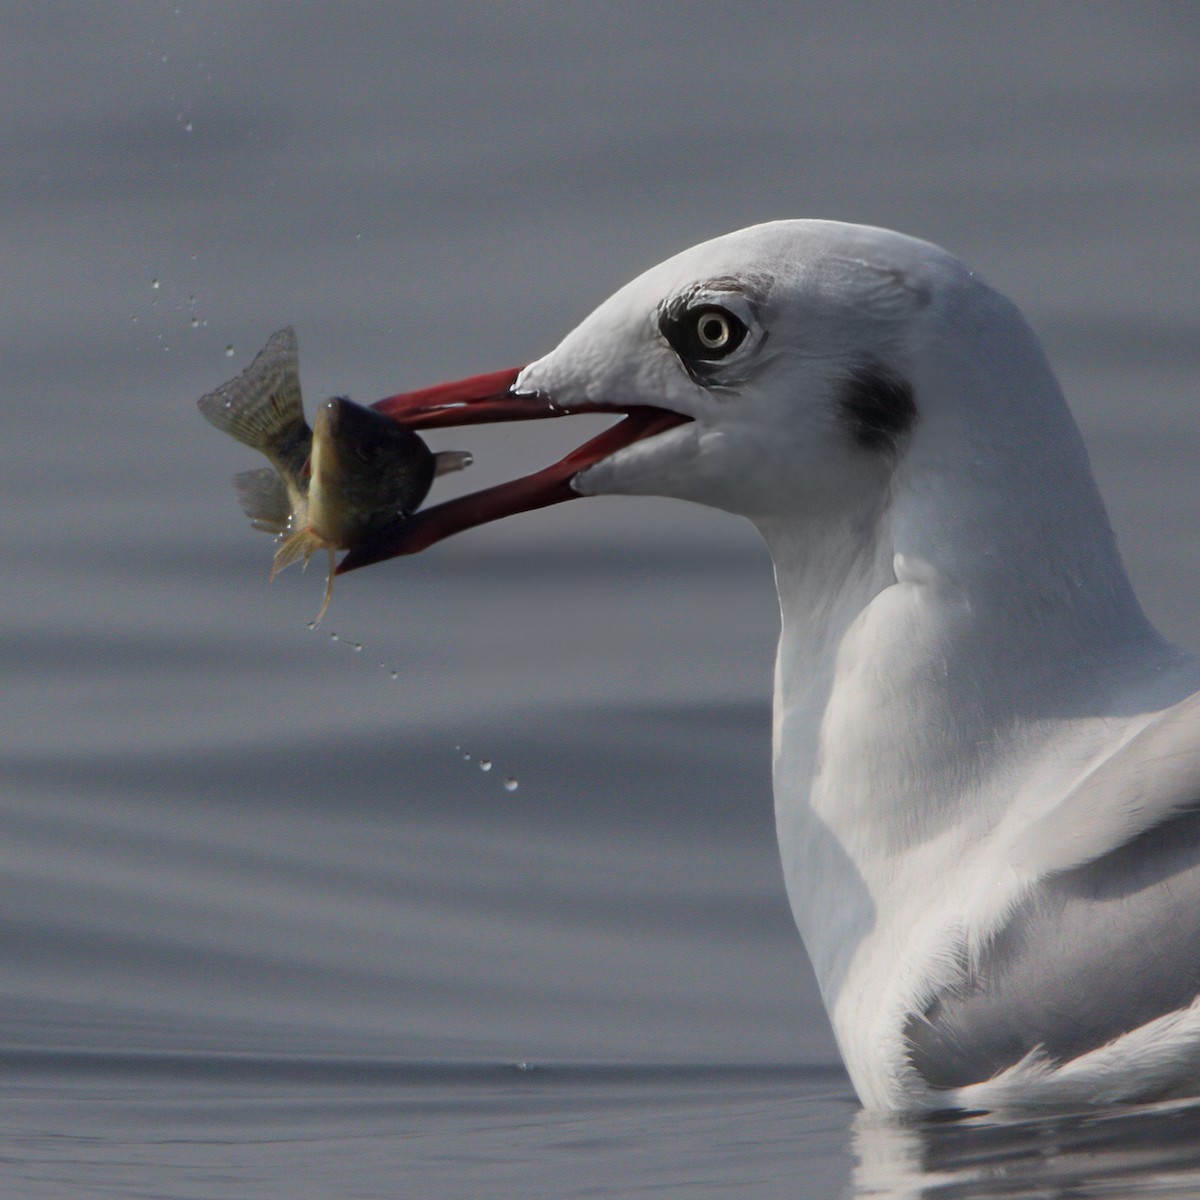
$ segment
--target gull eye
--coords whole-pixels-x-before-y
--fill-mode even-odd
[[[695,319],[695,333],[697,342],[704,350],[721,354],[729,352],[739,339],[728,314],[718,309],[707,309],[698,313]]]
[[[707,360],[721,359],[732,353],[743,341],[748,331],[740,319],[727,310],[716,306],[705,306],[688,312],[692,357]]]
[[[745,323],[729,309],[710,303],[688,307],[684,302],[676,302],[666,307],[659,315],[659,330],[690,375],[699,382],[705,382],[720,361],[728,357],[743,343],[749,331]]]

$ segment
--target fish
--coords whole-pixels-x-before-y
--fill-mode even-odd
[[[271,466],[238,474],[233,480],[241,506],[253,528],[275,535],[279,541],[270,578],[300,559],[305,565],[316,551],[326,550],[330,564],[324,601],[316,619],[319,623],[330,603],[338,550],[350,550],[418,510],[436,476],[469,467],[473,456],[463,451],[433,452],[415,432],[392,418],[343,397],[330,398],[318,407],[312,428],[305,419],[299,375],[297,338],[291,326],[274,333],[247,369],[197,401],[201,414],[215,427],[265,456]]]

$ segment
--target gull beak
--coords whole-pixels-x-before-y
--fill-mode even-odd
[[[541,471],[419,511],[351,549],[337,568],[338,575],[397,556],[416,553],[452,535],[493,520],[578,498],[570,483],[576,474],[636,441],[650,437],[691,419],[685,415],[651,407],[590,403],[565,408],[555,404],[551,396],[515,390],[521,367],[387,397],[370,407],[416,430],[534,419],[545,419],[587,413],[625,413],[625,419]]]

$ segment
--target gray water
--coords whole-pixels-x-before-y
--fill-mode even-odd
[[[1016,1121],[901,1122],[858,1112],[787,909],[771,833],[768,703],[776,617],[769,565],[751,530],[729,517],[659,500],[594,500],[516,519],[340,581],[320,629],[320,571],[267,581],[271,543],[246,528],[227,482],[251,457],[198,419],[193,400],[243,367],[275,328],[297,326],[306,394],[379,395],[536,358],[621,282],[693,241],[766,218],[816,215],[888,225],[948,245],[1019,303],[1044,337],[1078,416],[1134,579],[1150,613],[1175,639],[1198,649],[1197,194],[1198,17],[1192,5],[493,4],[489,5],[28,5],[0,4],[0,389],[4,460],[0,968],[0,1193],[7,1197],[712,1197],[1193,1195],[1200,1184],[1200,1116],[1192,1105]],[[438,435],[479,460],[444,496],[544,464],[599,427],[582,419]]]

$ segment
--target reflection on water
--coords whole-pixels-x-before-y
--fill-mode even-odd
[[[853,1130],[855,1161],[852,1196],[858,1197],[969,1197],[973,1200],[1066,1197],[1194,1197],[1200,1193],[1200,1102],[1194,1099],[1092,1112],[1006,1118],[995,1115],[977,1115],[954,1119],[901,1120],[866,1112],[858,1114]]]
[[[1190,1197],[1200,1194],[1200,1100],[1037,1117],[974,1116],[904,1120],[859,1111],[839,1066],[626,1064],[422,1060],[329,1055],[30,1050],[0,1050],[0,1122],[6,1131],[2,1195],[42,1200],[77,1194],[122,1196],[152,1194],[169,1199],[236,1194],[240,1200],[275,1200],[286,1177],[289,1200],[338,1196],[502,1199],[665,1196],[701,1200],[869,1200],[929,1197],[944,1200],[1086,1200],[1090,1197]],[[211,1188],[220,1179],[236,1179],[236,1190]]]
[[[846,1078],[838,1067],[499,1064],[333,1057],[207,1054],[145,1054],[0,1051],[0,1123],[6,1132],[0,1194],[27,1200],[61,1200],[65,1196],[153,1196],[173,1200],[235,1196],[240,1200],[328,1200],[332,1197],[511,1200],[671,1196],[697,1200],[784,1200],[842,1195],[847,1177],[846,1131],[854,1110]]]

